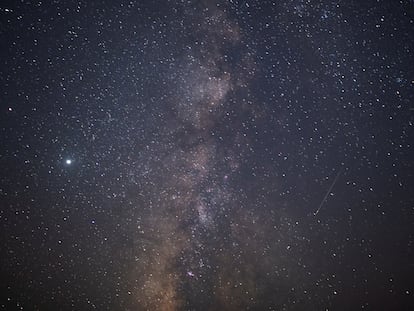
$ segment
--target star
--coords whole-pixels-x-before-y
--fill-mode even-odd
[[[413,195],[412,157],[414,80],[412,67],[414,19],[411,1],[366,1],[362,8],[351,1],[303,1],[218,0],[156,1],[145,2],[87,1],[11,1],[8,7],[0,6],[2,45],[0,52],[0,91],[3,106],[0,115],[0,192],[1,280],[2,288],[1,309],[42,309],[196,310],[274,310],[341,309],[345,300],[348,309],[413,310],[414,290],[410,276],[414,274]]]

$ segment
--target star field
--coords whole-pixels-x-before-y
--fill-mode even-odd
[[[414,5],[412,1],[314,1],[310,0],[260,1],[212,0],[194,1],[19,1],[0,4],[0,173],[0,310],[413,310],[414,175],[413,129],[414,97]]]

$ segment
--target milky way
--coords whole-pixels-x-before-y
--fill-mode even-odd
[[[0,5],[1,62],[0,67],[1,114],[0,119],[0,194],[1,310],[413,310],[413,195],[413,126],[414,72],[411,64],[414,45],[413,1],[388,2],[384,1],[204,1],[93,2],[89,1],[20,2]]]

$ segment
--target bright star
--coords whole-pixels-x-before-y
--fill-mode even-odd
[[[72,164],[72,160],[70,159],[66,159],[65,163],[68,165],[71,165]]]

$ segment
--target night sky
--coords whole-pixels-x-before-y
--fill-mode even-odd
[[[0,8],[0,310],[414,310],[414,4],[413,0],[319,1],[308,0],[148,1],[21,1],[1,2]]]

